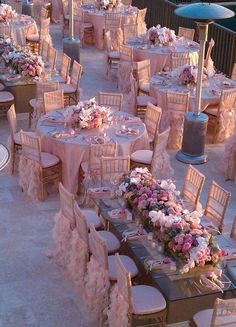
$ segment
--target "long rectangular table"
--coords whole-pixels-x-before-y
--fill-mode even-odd
[[[223,268],[223,272],[231,281],[231,285],[221,293],[220,291],[197,287],[202,270],[197,268],[192,269],[189,273],[182,274],[164,269],[162,269],[147,271],[144,264],[145,259],[153,255],[154,251],[158,252],[158,250],[152,249],[151,242],[148,246],[148,240],[139,239],[135,240],[122,242],[121,252],[125,253],[132,257],[137,264],[140,274],[142,283],[147,283],[158,288],[162,293],[166,299],[168,308],[167,321],[170,324],[190,320],[195,313],[204,309],[212,308],[216,298],[232,298],[236,296],[236,286],[229,275],[226,267]],[[120,207],[118,200],[114,199],[109,199],[105,200],[94,200],[99,209],[100,214],[107,224],[109,229],[122,241],[124,231],[132,226],[135,227],[135,222],[131,222],[124,219],[111,219],[108,213],[112,209]],[[221,236],[218,241],[220,243],[225,241],[224,237]]]

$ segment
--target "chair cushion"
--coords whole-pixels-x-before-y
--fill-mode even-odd
[[[37,34],[30,34],[26,36],[27,41],[34,42],[39,42],[39,35]]]
[[[138,272],[137,266],[136,265],[134,261],[129,257],[124,255],[120,255],[120,258],[127,272],[130,272],[131,278],[137,276]],[[115,255],[109,255],[108,258],[108,264],[109,276],[110,280],[117,280],[117,272],[115,260]]]
[[[93,224],[95,228],[97,228],[101,227],[102,224],[100,219],[96,212],[92,210],[88,209],[81,209],[81,210],[85,217],[87,221],[88,226],[92,224]]]
[[[1,82],[0,84],[0,91],[2,91],[6,88],[5,87]]]
[[[44,168],[48,168],[53,166],[57,164],[58,162],[59,164],[60,159],[56,156],[52,154],[44,152],[41,152],[42,167]]]
[[[98,231],[99,235],[106,241],[107,249],[109,254],[112,253],[114,253],[119,250],[120,246],[120,243],[118,239],[112,232],[106,231]],[[91,242],[90,240],[91,236],[89,233],[89,248],[91,248],[90,244]]]
[[[52,81],[61,83],[65,83],[66,82],[62,76],[58,75],[52,75],[51,78]]]
[[[137,105],[142,107],[146,107],[148,102],[153,103],[151,104],[155,105],[157,104],[157,100],[154,98],[150,96],[137,96]]]
[[[84,22],[83,24],[83,28],[86,29],[92,29],[93,27],[93,25],[92,24],[88,22]]]
[[[108,53],[108,57],[112,59],[118,59],[116,60],[120,59],[120,55],[119,51],[109,51]]]
[[[150,164],[151,164],[152,159],[153,151],[149,150],[138,150],[131,154],[131,160],[139,163]]]
[[[203,310],[198,312],[193,316],[193,320],[195,323],[197,327],[209,327],[211,326],[211,322],[213,311],[213,309],[206,309],[208,310]]]
[[[132,286],[131,290],[132,294],[132,313],[135,314],[139,315],[146,314],[150,314],[164,310],[166,307],[166,302],[162,294],[156,288],[146,285],[138,285],[136,286]]]
[[[0,103],[8,102],[13,101],[14,101],[14,98],[13,94],[12,94],[9,92],[5,91],[1,91],[0,94]]]
[[[149,93],[150,89],[150,83],[146,82],[148,83],[140,83],[139,85],[139,89],[144,92],[147,93]]]
[[[74,86],[70,84],[65,83],[61,83],[59,86],[60,91],[61,90],[66,94],[72,93],[76,92],[76,90],[75,86]]]
[[[21,144],[20,135],[20,133],[18,132],[14,134],[14,142],[19,145]],[[35,132],[26,132],[27,134],[33,137],[37,136],[36,135]]]
[[[204,111],[204,113],[209,114],[215,116],[217,116],[218,106],[216,105],[209,105]]]

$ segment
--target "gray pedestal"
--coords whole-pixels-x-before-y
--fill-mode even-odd
[[[75,39],[69,38],[64,38],[63,41],[63,52],[67,54],[72,60],[72,64],[74,59],[75,60],[78,62],[80,62],[80,39],[78,38],[73,38]]]
[[[182,145],[182,149],[176,155],[177,160],[185,163],[192,164],[201,164],[207,162],[207,156],[204,152],[205,148],[205,142],[207,130],[208,115],[202,113],[198,116],[196,116],[192,113],[188,113],[185,115],[184,128]]]
[[[33,16],[33,3],[27,3],[23,2],[22,5],[22,14],[30,16],[34,17]]]

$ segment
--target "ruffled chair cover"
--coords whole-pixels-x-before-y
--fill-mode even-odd
[[[226,107],[225,110],[220,113],[218,131],[216,137],[215,143],[222,143],[232,135],[234,129],[235,119],[235,114],[233,109],[229,114],[229,112]]]
[[[160,134],[159,135],[154,149],[151,166],[151,171],[153,175],[155,178],[166,177],[173,175],[174,171],[170,163],[170,157],[166,150],[167,145],[169,136],[170,128],[170,126],[168,129]]]
[[[67,267],[67,271],[69,278],[71,278],[76,285],[79,291],[83,291],[84,289],[86,273],[87,269],[88,257],[89,257],[87,244],[82,240],[78,233],[77,229],[75,228],[72,233],[71,242],[70,259]]]
[[[173,111],[169,111],[171,112],[168,112],[168,117],[170,128],[171,126],[168,143],[168,148],[171,149],[178,150],[181,148],[182,142],[183,133],[184,119],[184,115],[180,113],[174,113]]]
[[[130,82],[130,74],[133,70],[133,68],[132,61],[119,60],[118,71],[118,86],[119,92],[124,93],[129,93],[131,89]]]
[[[105,320],[106,319],[104,310],[108,307],[109,300],[109,292],[110,284],[109,280],[108,271],[103,268],[92,255],[89,263],[87,269],[87,275],[85,284],[84,301],[85,305],[97,323],[98,326],[104,326]]]
[[[110,294],[110,303],[109,307],[107,311],[108,323],[109,327],[128,327],[130,326],[129,321],[129,315],[128,317],[129,311],[129,306],[128,302],[127,302],[119,291],[117,283],[113,286],[113,287]]]
[[[222,169],[224,173],[226,181],[227,180],[234,180],[235,173],[236,169],[236,134],[233,135],[233,136],[228,139],[225,145],[224,153],[222,161]]]
[[[37,123],[39,119],[45,112],[44,113],[44,108],[43,99],[36,99],[35,103],[33,107],[33,110],[32,123],[31,123],[33,128],[36,128]]]
[[[145,18],[147,10],[146,7],[145,9],[141,9],[141,10],[138,9],[137,19],[138,31],[138,35],[143,34],[145,34],[147,31],[147,27],[145,22]]]
[[[70,223],[68,219],[63,215],[61,211],[59,211],[55,216],[54,220],[55,222],[52,233],[53,240],[54,242],[54,246],[53,250],[47,252],[47,256],[55,260],[57,264],[65,268],[67,267],[70,261],[71,239],[71,232],[72,234]]]
[[[126,107],[127,107],[129,113],[135,116],[136,116],[137,112],[137,91],[138,91],[136,87],[134,87],[138,85],[133,85],[132,80],[133,82],[133,77],[130,73],[130,82],[131,88],[129,93],[127,97],[127,103]]]
[[[109,55],[109,53],[114,52],[119,52],[120,44],[124,43],[123,42],[123,36],[122,29],[120,28],[117,30],[110,30],[105,33],[105,42],[104,40],[105,46],[104,65],[105,79],[106,77],[109,81],[110,80],[112,79],[111,72],[111,67],[109,64],[109,59],[108,61]]]
[[[40,197],[41,192],[40,185],[40,164],[34,160],[25,157],[25,156],[21,155],[20,157],[19,164],[19,184],[22,189],[31,200],[38,200]]]

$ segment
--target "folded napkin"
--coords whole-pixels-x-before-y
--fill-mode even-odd
[[[209,289],[213,290],[217,290],[223,293],[224,293],[223,288],[224,288],[224,284],[218,279],[214,279],[214,281],[206,276],[207,275],[202,274],[201,276],[200,274],[200,281],[201,285]]]
[[[89,188],[88,191],[89,196],[93,197],[91,198],[96,198],[98,199],[110,197],[112,192],[110,187],[100,187],[98,188]]]
[[[116,209],[114,209],[108,212],[109,217],[112,219],[123,219],[132,220],[132,215],[128,209],[120,208]]]
[[[123,231],[122,236],[122,241],[133,240],[139,239],[140,238],[147,237],[147,232],[143,229],[138,228],[136,229],[130,230],[130,229]]]
[[[159,260],[155,259],[146,259],[144,265],[145,263],[145,268],[150,271],[151,271],[162,264],[163,264],[163,262]]]

